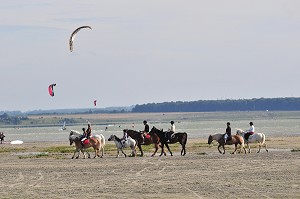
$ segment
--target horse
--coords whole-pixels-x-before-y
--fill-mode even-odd
[[[256,152],[259,153],[260,151],[262,146],[265,146],[265,150],[268,152],[267,145],[265,141],[265,134],[261,133],[254,133],[254,134],[249,136],[248,140],[245,140],[245,141],[247,145],[249,154],[251,152],[249,143],[258,143],[259,147],[259,150]],[[242,136],[244,138],[246,132],[241,129],[237,129],[237,130],[236,134]]]
[[[93,147],[95,151],[95,154],[94,159],[97,156],[101,158],[102,158],[104,153],[105,139],[103,135],[102,134],[98,135],[95,135],[88,138],[89,142],[86,144],[85,144],[82,146],[80,138],[82,134],[81,134],[77,131],[71,130],[69,137],[70,144],[71,146],[74,142],[76,148],[72,157],[72,160],[75,156],[76,152],[79,154],[76,157],[76,159],[78,159],[80,155],[80,150],[83,154],[85,159],[86,157],[83,151],[87,152],[88,156],[88,158],[90,158],[90,154],[89,153],[86,149]],[[102,153],[101,156],[99,155],[100,149]]]
[[[169,143],[168,141],[167,143],[166,133],[168,133],[163,131],[164,130],[160,130],[153,126],[150,132],[148,133],[152,136],[156,134],[159,138],[161,145],[162,150],[160,156],[162,156],[162,154],[166,155],[165,151],[164,150],[164,146],[165,144],[167,148],[171,155],[172,157],[173,155],[170,149],[168,144],[173,144],[178,142],[180,143],[182,147],[181,154],[182,156],[186,155],[186,151],[185,146],[187,142],[187,134],[186,132],[182,132],[174,133],[171,138]]]
[[[5,134],[4,136],[3,132],[0,132],[0,135],[1,145],[4,140]]]
[[[153,157],[155,155],[158,149],[159,141],[159,137],[156,135],[151,135],[149,134],[143,138],[143,133],[138,131],[127,129],[122,130],[125,131],[126,131],[128,136],[137,141],[137,145],[141,153],[141,158],[143,155],[143,151],[141,145],[147,145],[154,144],[155,150],[153,154],[150,156]]]
[[[124,155],[126,157],[127,157],[126,153],[122,150],[124,149],[122,148],[127,148],[130,147],[132,151],[131,156],[136,156],[136,141],[130,137],[128,137],[128,138],[124,143],[124,147],[123,146],[121,142],[121,139],[117,137],[118,136],[112,134],[108,139],[108,141],[114,141],[116,145],[117,149],[117,156],[115,157],[119,157],[119,155],[120,149],[121,151]]]
[[[238,135],[232,135],[230,140],[227,140],[225,144],[223,137],[224,134],[215,134],[213,135],[209,135],[208,140],[208,144],[211,144],[213,140],[215,140],[217,141],[219,145],[218,146],[218,151],[222,154],[221,150],[220,149],[221,145],[223,148],[223,154],[225,154],[225,149],[224,145],[235,145],[235,150],[231,153],[233,154],[235,153],[237,149],[237,145],[241,145],[241,148],[243,148],[246,155],[246,150],[244,144],[244,140],[242,136]]]

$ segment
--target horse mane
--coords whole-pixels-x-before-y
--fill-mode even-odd
[[[115,135],[112,135],[115,137],[116,141],[120,142],[122,140],[120,138]]]
[[[241,133],[245,133],[245,131],[241,129],[237,129],[236,132],[236,133],[240,132]]]
[[[80,137],[82,134],[79,132],[75,130],[71,130],[69,136],[69,138],[75,140],[75,139]]]

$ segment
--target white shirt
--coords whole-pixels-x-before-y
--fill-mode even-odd
[[[253,125],[251,125],[248,131],[249,132],[255,132],[255,129]]]
[[[173,124],[171,124],[171,129],[169,130],[175,132],[175,125]]]

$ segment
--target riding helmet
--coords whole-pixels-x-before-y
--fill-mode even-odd
[[[253,125],[253,122],[248,123],[251,125]]]
[[[174,121],[169,122],[172,124],[174,124]]]

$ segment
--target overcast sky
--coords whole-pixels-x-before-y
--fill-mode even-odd
[[[300,97],[300,91],[300,0],[253,0],[249,1],[233,0],[184,0],[119,0],[115,1],[93,0],[43,0],[2,0],[0,8],[0,82],[0,110],[22,110],[77,108],[93,108],[93,100],[98,99],[97,108],[116,106],[126,106],[154,102],[229,99],[241,99],[283,97]],[[82,25],[90,25],[93,30],[85,29],[80,31],[75,38],[73,53],[69,51],[68,40],[73,30]],[[54,88],[55,96],[51,97],[48,92],[48,86],[53,83],[58,84]]]

